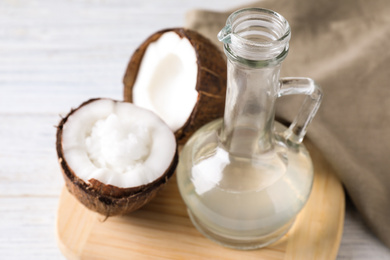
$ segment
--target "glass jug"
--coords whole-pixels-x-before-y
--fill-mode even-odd
[[[177,171],[177,180],[181,195],[186,204],[190,218],[197,229],[207,237],[225,246],[240,249],[251,249],[263,247],[277,240],[287,232],[307,200],[311,190],[313,179],[313,166],[308,152],[302,143],[308,125],[319,107],[322,96],[321,88],[308,78],[279,78],[281,63],[287,56],[290,36],[290,28],[288,22],[278,13],[265,9],[251,8],[237,11],[230,15],[225,26],[217,36],[224,44],[224,50],[227,57],[228,79],[225,110],[223,118],[207,124],[197,131],[183,147]],[[298,114],[290,127],[286,128],[275,121],[275,102],[278,97],[293,94],[302,94],[307,95]]]

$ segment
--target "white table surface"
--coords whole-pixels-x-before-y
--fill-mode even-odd
[[[122,78],[131,54],[144,39],[155,31],[168,27],[183,26],[185,13],[192,8],[204,8],[220,11],[226,10],[251,1],[203,0],[192,1],[172,0],[156,1],[136,0],[82,0],[32,1],[0,0],[0,259],[64,259],[56,244],[55,223],[59,194],[64,184],[57,161],[55,149],[55,127],[58,123],[61,115],[65,115],[70,109],[93,97],[107,97],[122,100]],[[348,202],[342,241],[337,259],[390,259],[390,250],[377,240],[363,224],[359,215]]]

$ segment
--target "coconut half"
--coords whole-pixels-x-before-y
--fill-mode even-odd
[[[206,38],[194,31],[181,28],[161,30],[150,36],[135,52],[130,61],[124,77],[124,100],[132,102],[138,106],[146,108],[154,112],[162,118],[174,132],[179,143],[184,143],[192,133],[205,124],[215,119],[223,116],[225,101],[227,71],[224,56],[217,47]]]
[[[152,112],[129,103],[116,101],[109,99],[91,99],[69,113],[60,123],[57,130],[57,138],[56,145],[58,157],[67,188],[79,201],[87,207],[106,216],[110,216],[129,213],[141,207],[151,200],[172,175],[177,164],[177,146],[174,134],[166,124],[156,115]]]

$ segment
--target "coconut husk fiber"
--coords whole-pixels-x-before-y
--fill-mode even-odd
[[[307,0],[268,0],[254,3],[250,6],[271,9],[283,15],[290,23],[292,34],[289,54],[282,66],[282,76],[298,76],[311,77],[323,87],[324,98],[320,109],[309,128],[307,135],[333,166],[352,201],[369,227],[390,248],[390,15],[390,0],[346,0],[342,1],[330,0],[311,1]],[[222,44],[217,41],[216,35],[223,27],[229,14],[242,7],[221,13],[202,10],[194,10],[187,13],[186,27],[196,30],[212,40],[222,48]],[[283,99],[277,110],[277,117],[291,121],[297,112],[290,108],[293,100]]]

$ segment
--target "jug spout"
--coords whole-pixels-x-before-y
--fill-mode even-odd
[[[230,44],[231,42],[231,25],[229,24],[227,24],[218,34],[217,36],[219,41],[220,41],[226,44]]]

